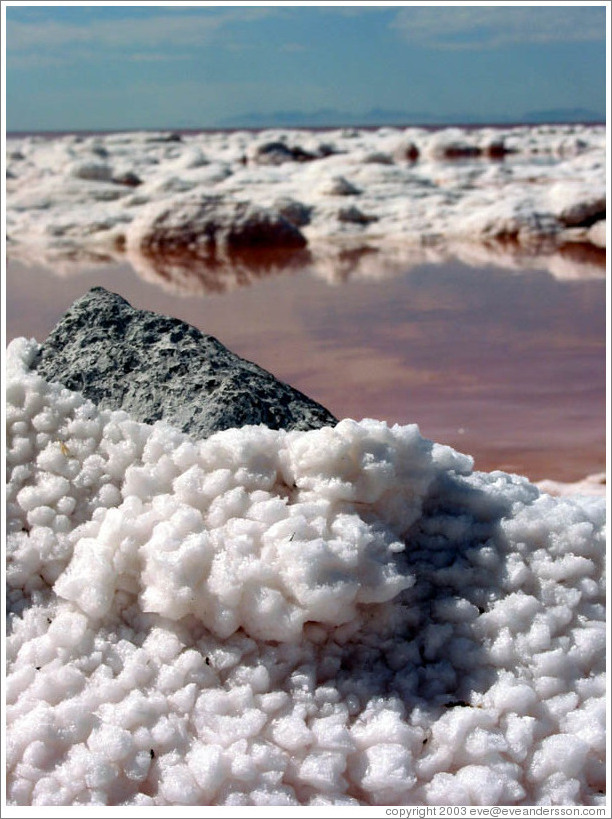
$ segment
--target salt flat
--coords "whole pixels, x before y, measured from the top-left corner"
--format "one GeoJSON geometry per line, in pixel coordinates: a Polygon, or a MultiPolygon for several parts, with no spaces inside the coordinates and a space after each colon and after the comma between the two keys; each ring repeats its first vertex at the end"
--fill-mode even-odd
{"type": "MultiPolygon", "coordinates": [[[[552,273],[560,276],[603,275],[602,265],[562,259],[555,251],[577,245],[603,249],[606,243],[604,126],[561,125],[439,130],[386,128],[375,130],[216,132],[185,135],[141,132],[124,134],[10,137],[7,141],[7,228],[9,257],[75,272],[85,262],[126,258],[146,277],[181,285],[177,253],[210,259],[212,240],[215,264],[237,269],[236,236],[248,222],[277,225],[267,233],[272,248],[282,245],[280,223],[300,234],[311,258],[323,276],[335,278],[342,268],[342,253],[353,247],[383,253],[386,265],[438,261],[453,256],[513,266],[524,265],[526,258],[548,259],[552,273]],[[207,228],[196,242],[197,212],[207,202],[207,228]],[[171,233],[175,258],[168,252],[171,233]]],[[[382,268],[378,258],[366,255],[357,266],[364,276],[382,268]]]]}

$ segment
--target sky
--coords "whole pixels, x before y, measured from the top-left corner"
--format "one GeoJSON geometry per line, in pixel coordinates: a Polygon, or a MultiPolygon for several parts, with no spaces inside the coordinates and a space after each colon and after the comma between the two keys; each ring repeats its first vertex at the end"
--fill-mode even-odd
{"type": "Polygon", "coordinates": [[[7,131],[115,130],[139,128],[205,128],[286,124],[415,124],[428,121],[483,122],[522,121],[528,112],[584,108],[603,120],[606,109],[606,3],[478,5],[344,4],[152,4],[47,5],[5,2],[6,124],[7,131]]]}

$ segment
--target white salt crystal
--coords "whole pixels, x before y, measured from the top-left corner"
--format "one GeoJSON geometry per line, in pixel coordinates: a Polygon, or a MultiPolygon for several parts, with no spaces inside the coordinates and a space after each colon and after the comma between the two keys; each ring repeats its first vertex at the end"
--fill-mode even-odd
{"type": "Polygon", "coordinates": [[[7,575],[10,632],[7,638],[7,794],[18,805],[166,804],[295,805],[416,804],[595,804],[604,781],[605,723],[604,504],[599,500],[545,497],[523,478],[470,472],[470,459],[421,439],[417,427],[389,427],[377,421],[344,421],[334,429],[290,433],[251,427],[195,442],[163,424],[149,427],[82,401],[78,395],[43,381],[25,369],[37,346],[22,340],[11,345],[7,355],[9,425],[7,575]]]}

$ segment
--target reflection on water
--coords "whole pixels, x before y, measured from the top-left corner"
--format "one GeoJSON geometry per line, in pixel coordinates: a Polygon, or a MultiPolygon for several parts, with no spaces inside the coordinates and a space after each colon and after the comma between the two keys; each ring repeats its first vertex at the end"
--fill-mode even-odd
{"type": "Polygon", "coordinates": [[[184,253],[168,253],[156,256],[128,252],[127,257],[135,272],[144,280],[157,285],[171,293],[186,296],[204,296],[208,294],[226,293],[251,284],[264,277],[290,273],[305,267],[312,260],[307,250],[272,250],[263,249],[240,253],[235,251],[229,256],[216,249],[207,259],[184,253]]]}
{"type": "Polygon", "coordinates": [[[68,247],[51,249],[38,246],[8,244],[8,260],[32,267],[46,268],[49,274],[63,277],[78,276],[112,265],[130,265],[139,276],[169,292],[188,297],[230,291],[266,276],[290,272],[307,265],[312,274],[335,286],[354,278],[381,279],[403,274],[410,269],[428,264],[442,265],[459,262],[472,267],[497,267],[522,274],[527,269],[545,270],[560,280],[604,279],[606,274],[606,249],[576,241],[559,246],[544,238],[524,244],[512,239],[490,239],[486,241],[442,241],[441,237],[432,235],[415,244],[388,239],[383,246],[364,244],[361,239],[338,241],[318,240],[298,249],[257,247],[229,248],[213,244],[202,249],[148,253],[140,249],[126,248],[123,243],[98,249],[68,247]]]}
{"type": "MultiPolygon", "coordinates": [[[[538,479],[574,480],[605,469],[605,281],[604,277],[571,278],[577,263],[565,257],[566,275],[556,277],[549,258],[541,270],[532,256],[533,269],[520,271],[513,255],[505,268],[457,262],[423,264],[423,255],[389,260],[374,252],[346,250],[331,256],[303,253],[284,258],[261,254],[256,265],[248,258],[192,268],[182,259],[137,259],[138,275],[128,264],[100,266],[61,279],[46,269],[11,261],[7,269],[7,340],[23,335],[43,340],[69,305],[92,286],[101,285],[124,296],[134,306],[174,315],[213,335],[237,353],[256,362],[326,406],[338,417],[375,417],[398,423],[418,423],[424,435],[475,455],[477,469],[499,468],[538,479]]],[[[464,259],[475,263],[476,248],[464,259]]]]}

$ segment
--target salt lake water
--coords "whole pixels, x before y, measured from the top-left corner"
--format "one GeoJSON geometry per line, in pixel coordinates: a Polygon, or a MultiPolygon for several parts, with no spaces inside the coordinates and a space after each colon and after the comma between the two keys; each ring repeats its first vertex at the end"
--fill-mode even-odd
{"type": "MultiPolygon", "coordinates": [[[[7,342],[21,335],[43,341],[71,302],[98,284],[125,297],[135,307],[168,314],[186,321],[217,338],[237,354],[254,361],[324,405],[339,418],[371,417],[398,424],[417,423],[425,436],[473,455],[477,470],[497,469],[526,475],[533,480],[548,478],[570,482],[605,469],[605,278],[596,278],[559,279],[545,269],[508,269],[452,262],[388,268],[381,262],[379,276],[365,278],[345,263],[342,275],[325,279],[318,268],[307,265],[271,275],[252,275],[226,289],[221,275],[217,292],[176,292],[143,279],[127,264],[98,265],[64,277],[51,269],[10,262],[7,268],[7,342]]],[[[185,267],[183,281],[189,281],[190,269],[185,267]]]]}

